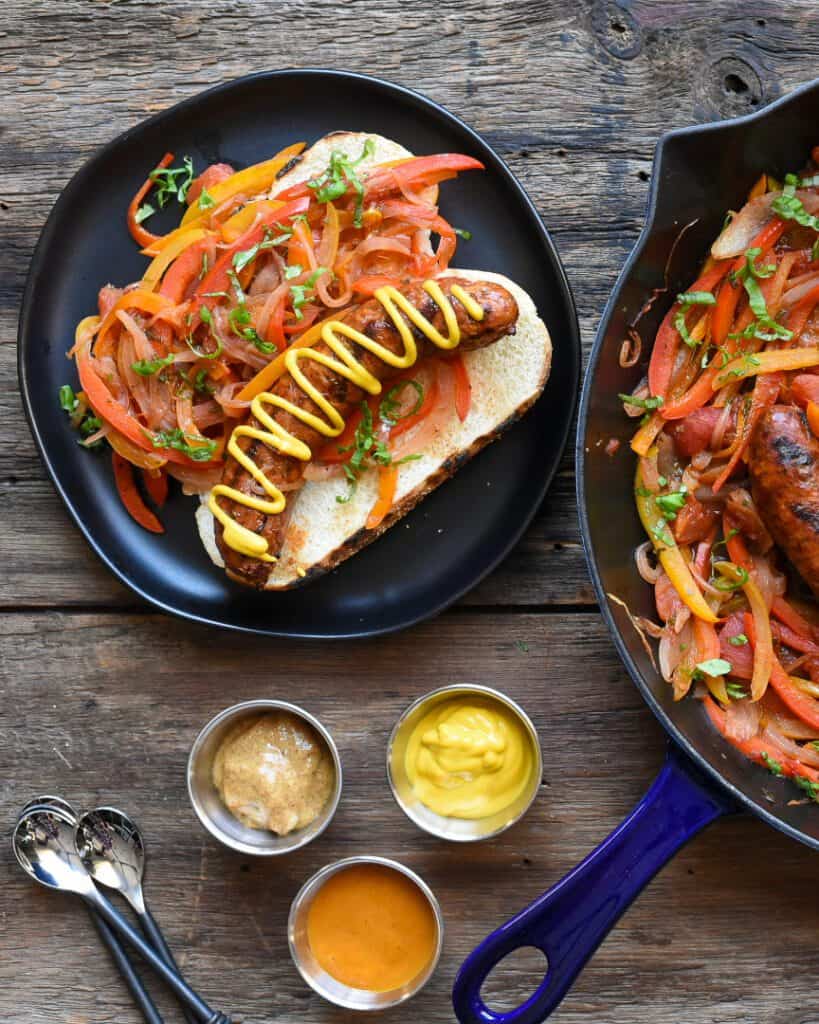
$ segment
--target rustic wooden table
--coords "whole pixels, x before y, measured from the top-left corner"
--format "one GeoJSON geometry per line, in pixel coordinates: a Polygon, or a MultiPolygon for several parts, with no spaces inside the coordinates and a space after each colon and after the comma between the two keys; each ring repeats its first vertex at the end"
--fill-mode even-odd
{"type": "MultiPolygon", "coordinates": [[[[138,1016],[78,908],[27,883],[14,864],[6,841],[18,807],[37,791],[56,790],[83,805],[109,800],[127,808],[143,823],[150,849],[148,888],[154,908],[192,981],[221,1008],[240,1010],[245,1021],[339,1022],[351,1016],[322,1002],[301,982],[287,955],[285,924],[290,900],[306,876],[331,859],[365,850],[399,857],[423,874],[439,894],[448,925],[445,953],[436,979],[415,1002],[388,1015],[395,1022],[452,1020],[448,992],[457,964],[483,935],[561,876],[615,825],[644,791],[663,757],[664,737],[621,667],[598,615],[584,563],[576,519],[571,451],[529,535],[497,571],[458,606],[434,621],[391,639],[341,644],[264,642],[206,629],[157,614],[117,583],[89,552],[45,478],[21,411],[15,373],[15,328],[28,259],[48,211],[64,184],[97,147],[150,114],[217,82],[264,68],[319,65],[375,73],[421,90],[467,120],[505,156],[541,211],[567,265],[588,346],[605,299],[641,225],[655,141],[667,128],[751,111],[814,75],[819,33],[811,0],[678,2],[385,0],[188,0],[180,3],[7,0],[0,22],[0,304],[3,528],[0,532],[3,702],[0,711],[0,886],[0,1018],[22,1024],[137,1022],[138,1016]],[[403,816],[388,795],[382,766],[386,735],[409,700],[444,680],[482,681],[523,700],[541,733],[545,764],[542,793],[525,821],[494,842],[463,851],[421,835],[403,816]],[[340,814],[323,838],[301,854],[267,863],[229,854],[202,833],[188,804],[183,773],[189,745],[203,721],[234,699],[291,696],[323,718],[338,740],[348,773],[340,814]]],[[[819,858],[753,819],[740,817],[717,824],[677,857],[619,924],[554,1019],[597,1024],[817,1021],[815,911],[819,858]]],[[[529,988],[526,964],[520,963],[493,987],[515,1003],[529,988]]]]}

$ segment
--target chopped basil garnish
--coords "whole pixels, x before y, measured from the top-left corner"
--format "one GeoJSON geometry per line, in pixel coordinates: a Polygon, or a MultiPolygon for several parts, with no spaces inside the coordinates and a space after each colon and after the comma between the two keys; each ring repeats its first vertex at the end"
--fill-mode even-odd
{"type": "Polygon", "coordinates": [[[61,408],[70,415],[78,408],[79,401],[70,385],[62,385],[59,390],[59,400],[61,408]]]}
{"type": "Polygon", "coordinates": [[[352,187],[357,194],[353,223],[357,228],[362,226],[363,203],[365,190],[363,184],[354,169],[368,156],[373,155],[374,143],[372,139],[367,139],[360,155],[356,160],[352,160],[342,152],[332,151],[327,171],[306,183],[312,189],[318,202],[324,203],[331,202],[346,194],[348,187],[352,187]]]}
{"type": "Polygon", "coordinates": [[[789,181],[793,176],[787,176],[786,185],[782,193],[774,198],[771,205],[771,211],[784,220],[788,220],[813,230],[819,232],[819,218],[808,213],[800,199],[794,194],[795,188],[795,182],[789,181]]]}
{"type": "Polygon", "coordinates": [[[725,685],[727,694],[731,700],[742,700],[748,698],[748,693],[740,684],[733,682],[727,682],[725,685]]]}
{"type": "Polygon", "coordinates": [[[780,777],[784,774],[781,763],[776,760],[766,752],[762,752],[761,756],[764,763],[775,776],[780,777]]]}
{"type": "Polygon", "coordinates": [[[385,423],[394,424],[400,420],[413,415],[419,411],[423,402],[424,394],[424,387],[417,380],[408,380],[395,385],[386,394],[379,405],[379,416],[385,423]],[[400,416],[396,414],[402,405],[398,397],[408,386],[416,392],[416,400],[412,409],[400,416]]]}
{"type": "Polygon", "coordinates": [[[156,212],[155,208],[149,203],[145,202],[137,209],[135,216],[135,220],[137,224],[141,224],[145,220],[151,216],[156,212]]]}
{"type": "Polygon", "coordinates": [[[667,522],[673,521],[676,517],[678,513],[685,505],[687,498],[687,492],[685,488],[681,488],[680,490],[672,493],[659,495],[655,496],[655,502],[667,522]]]}
{"type": "Polygon", "coordinates": [[[747,570],[742,567],[729,563],[727,564],[732,565],[737,578],[730,578],[729,576],[719,575],[713,582],[713,586],[717,589],[724,592],[732,592],[739,589],[747,583],[749,579],[749,574],[747,570]]]}
{"type": "Polygon", "coordinates": [[[209,461],[212,457],[217,446],[217,442],[207,438],[185,434],[179,427],[171,430],[158,432],[154,434],[146,433],[155,447],[178,450],[194,461],[209,461]]]}
{"type": "Polygon", "coordinates": [[[310,274],[302,284],[296,284],[289,286],[293,301],[293,311],[296,319],[299,320],[303,319],[302,307],[309,301],[311,293],[319,277],[326,273],[331,273],[330,269],[323,267],[319,267],[310,274]]]}
{"type": "Polygon", "coordinates": [[[743,633],[741,633],[729,638],[729,644],[736,647],[744,646],[748,644],[748,637],[743,633]]]}
{"type": "Polygon", "coordinates": [[[452,229],[456,235],[467,241],[472,240],[472,232],[466,229],[457,228],[457,227],[452,229]]]}
{"type": "Polygon", "coordinates": [[[664,401],[663,396],[649,397],[642,398],[638,396],[620,393],[617,397],[625,404],[648,410],[653,410],[662,406],[664,401]]]}
{"type": "Polygon", "coordinates": [[[198,209],[203,210],[210,209],[216,205],[216,202],[212,195],[204,188],[202,188],[197,201],[198,209]]]}
{"type": "Polygon", "coordinates": [[[217,358],[223,352],[223,343],[222,339],[215,328],[211,311],[206,305],[201,305],[199,311],[200,320],[207,325],[211,334],[216,341],[216,347],[213,352],[205,352],[196,346],[190,333],[185,338],[187,345],[195,354],[201,358],[212,360],[217,358]]]}
{"type": "Polygon", "coordinates": [[[355,431],[353,444],[347,448],[339,448],[340,452],[352,450],[351,458],[342,465],[348,482],[348,491],[346,495],[336,495],[336,500],[340,505],[349,502],[355,493],[360,475],[370,461],[380,466],[401,465],[421,458],[421,455],[410,455],[394,462],[389,450],[384,442],[376,438],[373,432],[373,415],[367,402],[361,402],[362,419],[355,431]]]}
{"type": "Polygon", "coordinates": [[[189,188],[193,179],[193,167],[191,157],[184,156],[182,168],[157,168],[152,171],[149,176],[156,188],[155,196],[160,208],[164,208],[168,202],[175,198],[180,203],[184,203],[189,188]]]}
{"type": "Polygon", "coordinates": [[[696,305],[710,306],[715,305],[716,299],[712,293],[703,291],[679,293],[676,300],[681,306],[674,318],[674,325],[686,345],[692,348],[696,347],[697,342],[692,339],[687,327],[685,318],[689,309],[696,305]]]}
{"type": "Polygon", "coordinates": [[[140,360],[131,364],[131,368],[137,373],[142,376],[150,376],[173,363],[174,359],[174,353],[170,353],[167,357],[150,360],[140,360]]]}
{"type": "Polygon", "coordinates": [[[712,677],[718,677],[728,674],[732,668],[731,664],[727,660],[720,658],[715,658],[701,662],[696,665],[697,670],[712,677]]]}

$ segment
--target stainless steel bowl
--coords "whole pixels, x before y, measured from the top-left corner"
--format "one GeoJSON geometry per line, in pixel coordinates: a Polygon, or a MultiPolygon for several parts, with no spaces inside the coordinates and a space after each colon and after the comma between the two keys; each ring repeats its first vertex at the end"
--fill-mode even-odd
{"type": "Polygon", "coordinates": [[[444,924],[439,903],[432,891],[418,875],[398,862],[377,856],[354,856],[329,864],[314,875],[304,884],[292,902],[288,924],[288,939],[291,955],[300,974],[310,987],[325,999],[341,1007],[362,1011],[378,1011],[394,1006],[410,998],[424,987],[435,971],[442,951],[444,924]],[[327,973],[316,961],[309,944],[307,932],[307,920],[311,904],[319,890],[332,875],[358,864],[377,864],[396,870],[411,880],[425,896],[433,912],[437,928],[437,941],[434,953],[428,965],[410,982],[399,988],[381,992],[374,992],[346,986],[327,973]]]}
{"type": "Polygon", "coordinates": [[[487,687],[469,684],[454,684],[433,691],[418,699],[404,711],[392,731],[387,748],[387,773],[392,793],[400,807],[415,824],[432,835],[455,842],[468,842],[484,840],[497,835],[513,825],[526,813],[537,795],[542,775],[542,758],[538,736],[532,721],[519,705],[503,693],[487,687]],[[405,766],[405,758],[408,739],[418,721],[437,705],[454,697],[462,697],[468,695],[495,701],[511,711],[522,725],[530,741],[533,760],[531,775],[528,784],[517,800],[508,807],[486,818],[472,820],[441,816],[432,811],[419,800],[408,779],[405,766]]]}
{"type": "Polygon", "coordinates": [[[338,751],[330,734],[316,718],[301,708],[288,702],[273,700],[253,700],[237,704],[221,712],[205,725],[192,746],[187,769],[187,783],[190,800],[199,820],[208,832],[225,845],[242,853],[263,856],[271,856],[287,853],[306,845],[322,833],[334,815],[340,799],[342,787],[342,767],[338,751]],[[319,816],[309,826],[280,837],[271,832],[249,828],[238,821],[224,805],[212,781],[212,768],[216,753],[225,735],[240,719],[272,711],[287,711],[308,723],[325,743],[332,757],[335,777],[334,788],[330,798],[319,816]]]}

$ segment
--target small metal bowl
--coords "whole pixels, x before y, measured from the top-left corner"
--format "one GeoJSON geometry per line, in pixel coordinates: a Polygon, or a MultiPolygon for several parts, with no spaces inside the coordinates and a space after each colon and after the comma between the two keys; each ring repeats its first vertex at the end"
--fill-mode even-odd
{"type": "Polygon", "coordinates": [[[293,900],[288,921],[288,941],[292,958],[301,976],[312,989],[325,999],[343,1008],[360,1011],[374,1011],[383,1010],[403,1002],[421,990],[432,976],[439,961],[443,944],[444,922],[439,903],[429,886],[416,874],[408,868],[393,860],[376,856],[354,856],[331,863],[319,871],[306,882],[293,900]],[[377,992],[349,987],[328,974],[317,962],[309,945],[307,923],[310,906],[317,893],[331,876],[352,866],[360,864],[375,864],[396,870],[411,880],[426,898],[434,914],[437,931],[436,947],[430,962],[412,981],[401,987],[381,992],[377,992]]]}
{"type": "Polygon", "coordinates": [[[271,856],[288,853],[304,846],[321,834],[333,818],[340,799],[342,787],[342,767],[338,751],[330,734],[316,718],[301,708],[288,702],[273,700],[253,700],[237,704],[221,712],[205,725],[192,746],[187,769],[187,782],[190,801],[201,823],[212,836],[231,849],[247,854],[262,856],[271,856]],[[268,831],[249,828],[237,820],[224,805],[212,780],[212,769],[215,756],[225,735],[240,719],[272,711],[286,711],[308,723],[325,743],[333,761],[335,780],[333,792],[321,813],[310,825],[283,836],[268,831]]]}
{"type": "Polygon", "coordinates": [[[542,758],[538,736],[532,721],[519,705],[501,692],[484,686],[468,684],[453,684],[433,691],[418,699],[404,711],[392,731],[387,748],[387,773],[390,786],[395,800],[408,817],[423,830],[437,837],[456,842],[471,842],[484,840],[496,836],[516,823],[527,811],[537,795],[542,775],[542,758]],[[488,817],[479,819],[463,819],[438,815],[423,804],[416,795],[407,776],[405,765],[407,742],[417,722],[437,705],[452,697],[472,696],[499,703],[514,714],[523,727],[530,741],[533,761],[529,782],[518,798],[508,807],[488,817]]]}

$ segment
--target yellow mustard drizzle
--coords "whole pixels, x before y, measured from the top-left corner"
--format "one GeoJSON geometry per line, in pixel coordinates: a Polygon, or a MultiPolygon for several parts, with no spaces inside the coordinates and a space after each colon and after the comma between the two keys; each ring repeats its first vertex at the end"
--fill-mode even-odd
{"type": "MultiPolygon", "coordinates": [[[[295,382],[323,414],[322,418],[270,392],[262,392],[251,401],[250,412],[264,429],[246,424],[235,427],[226,449],[264,490],[268,499],[246,494],[221,482],[213,487],[208,502],[210,511],[223,527],[223,540],[229,547],[243,555],[267,562],[277,561],[268,552],[268,540],[236,522],[216,500],[223,497],[267,515],[280,514],[287,504],[284,494],[239,446],[238,438],[250,437],[284,454],[306,462],[313,458],[310,448],[275,421],[265,406],[284,410],[329,439],[343,433],[345,421],[336,409],[307,378],[299,365],[300,360],[309,359],[322,364],[371,395],[380,394],[382,383],[364,368],[341,339],[346,338],[373,354],[393,368],[404,369],[413,365],[418,357],[411,324],[441,350],[455,349],[462,338],[455,309],[436,281],[428,280],[422,285],[442,313],[447,332],[446,337],[392,285],[379,288],[373,294],[394,323],[403,343],[404,352],[397,355],[341,320],[331,320],[322,327],[321,338],[334,355],[306,347],[289,349],[285,355],[285,367],[295,382]]],[[[473,320],[480,322],[484,315],[483,307],[459,285],[453,284],[450,290],[473,320]]]]}

